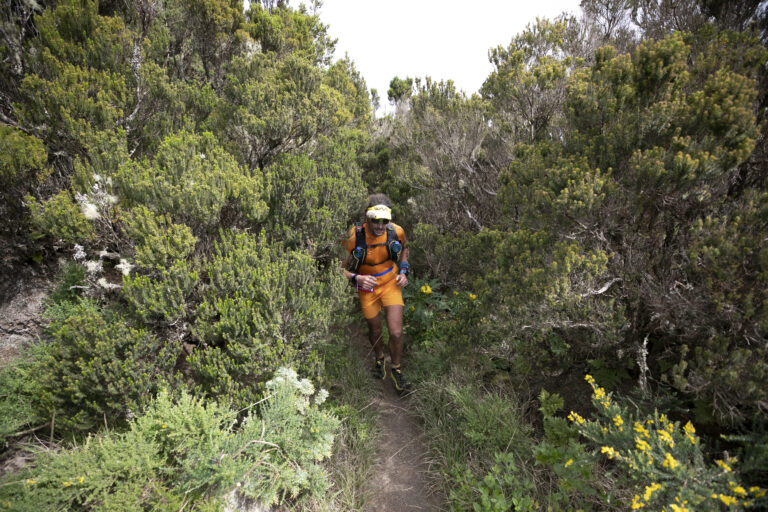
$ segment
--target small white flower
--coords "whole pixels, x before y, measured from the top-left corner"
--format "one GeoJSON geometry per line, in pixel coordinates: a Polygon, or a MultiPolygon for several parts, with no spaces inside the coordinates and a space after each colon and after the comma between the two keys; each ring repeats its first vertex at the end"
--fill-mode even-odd
{"type": "Polygon", "coordinates": [[[125,276],[129,275],[131,271],[135,266],[125,259],[121,258],[119,264],[114,267],[122,272],[121,273],[125,276]]]}
{"type": "Polygon", "coordinates": [[[107,195],[107,202],[110,204],[114,205],[118,203],[118,197],[115,195],[107,195]]]}
{"type": "Polygon", "coordinates": [[[100,182],[102,178],[101,177],[99,174],[94,173],[93,177],[96,182],[100,182]]]}
{"type": "Polygon", "coordinates": [[[416,206],[416,202],[414,198],[413,199],[412,197],[407,199],[407,203],[411,206],[414,207],[416,206]]]}
{"type": "Polygon", "coordinates": [[[84,249],[82,245],[76,244],[74,247],[74,252],[75,250],[73,257],[75,261],[78,261],[83,260],[86,258],[86,254],[84,249]]]}
{"type": "Polygon", "coordinates": [[[303,395],[308,396],[312,395],[314,392],[314,386],[309,380],[305,378],[298,382],[297,388],[303,395]]]}
{"type": "Polygon", "coordinates": [[[100,272],[102,269],[102,264],[101,260],[92,260],[90,261],[85,261],[84,265],[88,273],[93,274],[100,272]]]}
{"type": "Polygon", "coordinates": [[[107,177],[107,179],[105,181],[108,186],[112,186],[113,184],[112,178],[111,177],[107,177]]]}
{"type": "Polygon", "coordinates": [[[200,153],[199,156],[200,159],[202,160],[206,159],[206,155],[204,153],[200,153]]]}
{"type": "Polygon", "coordinates": [[[328,391],[323,388],[321,388],[318,392],[315,398],[315,403],[316,405],[320,405],[325,402],[329,395],[328,391]]]}
{"type": "Polygon", "coordinates": [[[85,200],[80,203],[81,210],[83,214],[86,219],[91,220],[97,219],[101,216],[96,205],[85,200]]]}

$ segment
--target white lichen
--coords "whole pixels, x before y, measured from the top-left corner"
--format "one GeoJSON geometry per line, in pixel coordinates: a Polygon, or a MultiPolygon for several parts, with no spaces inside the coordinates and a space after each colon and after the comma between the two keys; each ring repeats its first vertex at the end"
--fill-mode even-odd
{"type": "Polygon", "coordinates": [[[121,258],[119,264],[114,267],[121,272],[124,276],[128,276],[135,265],[131,264],[128,260],[121,258]]]}
{"type": "Polygon", "coordinates": [[[73,257],[75,261],[79,261],[84,260],[87,256],[83,246],[79,245],[80,244],[75,244],[73,257]]]}
{"type": "Polygon", "coordinates": [[[107,278],[101,277],[97,282],[97,284],[103,288],[108,290],[117,289],[121,288],[121,285],[110,283],[105,279],[107,278]]]}
{"type": "Polygon", "coordinates": [[[90,260],[83,263],[88,273],[93,274],[99,273],[102,269],[102,264],[101,260],[90,260]]]}

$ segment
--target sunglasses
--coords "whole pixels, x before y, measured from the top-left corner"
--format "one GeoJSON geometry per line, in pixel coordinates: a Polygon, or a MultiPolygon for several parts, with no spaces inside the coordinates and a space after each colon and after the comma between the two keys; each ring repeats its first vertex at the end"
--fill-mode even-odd
{"type": "Polygon", "coordinates": [[[389,223],[390,221],[386,219],[370,219],[370,221],[374,224],[378,224],[383,225],[389,223]]]}

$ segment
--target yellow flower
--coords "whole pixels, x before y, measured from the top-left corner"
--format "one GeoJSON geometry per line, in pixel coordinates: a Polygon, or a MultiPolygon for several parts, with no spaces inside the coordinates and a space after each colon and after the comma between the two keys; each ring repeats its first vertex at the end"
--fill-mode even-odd
{"type": "Polygon", "coordinates": [[[673,470],[681,464],[669,453],[665,453],[665,461],[663,462],[663,466],[673,470]]]}
{"type": "Polygon", "coordinates": [[[474,294],[470,293],[469,296],[470,301],[472,301],[476,300],[477,296],[474,294]]]}
{"type": "Polygon", "coordinates": [[[612,458],[617,457],[621,454],[612,447],[607,446],[603,446],[601,449],[601,453],[607,454],[609,458],[610,459],[614,459],[612,458]]]}
{"type": "Polygon", "coordinates": [[[652,482],[650,486],[646,486],[643,498],[645,501],[649,501],[652,496],[653,492],[657,491],[657,490],[661,489],[661,485],[657,483],[653,482],[652,482]]]}
{"type": "Polygon", "coordinates": [[[658,430],[657,433],[658,437],[663,440],[668,444],[670,448],[674,448],[675,444],[674,440],[669,432],[668,432],[664,430],[658,430]]]}
{"type": "Polygon", "coordinates": [[[753,493],[757,498],[761,498],[766,495],[766,490],[756,486],[754,486],[749,488],[749,492],[753,493]]]}
{"type": "Polygon", "coordinates": [[[569,415],[568,414],[568,419],[573,422],[576,422],[580,424],[584,424],[585,420],[578,414],[572,411],[571,411],[569,415]]]}
{"type": "Polygon", "coordinates": [[[651,438],[650,437],[649,431],[645,428],[641,422],[636,421],[633,428],[635,432],[636,432],[647,438],[651,438]]]}
{"type": "Polygon", "coordinates": [[[696,438],[694,437],[695,431],[695,429],[689,420],[683,428],[683,430],[687,438],[688,438],[692,445],[696,445],[696,438]]]}
{"type": "Polygon", "coordinates": [[[635,495],[632,502],[631,507],[632,510],[634,510],[642,508],[646,505],[640,502],[640,497],[639,495],[635,495]]]}
{"type": "Polygon", "coordinates": [[[719,498],[726,506],[737,505],[739,502],[737,498],[727,495],[719,494],[719,498]]]}
{"type": "Polygon", "coordinates": [[[606,396],[606,394],[604,388],[600,387],[596,388],[595,388],[593,393],[596,400],[600,400],[606,396]]]}
{"type": "Polygon", "coordinates": [[[85,478],[84,476],[80,476],[78,480],[78,481],[81,485],[83,483],[85,478]]]}
{"type": "Polygon", "coordinates": [[[719,459],[715,461],[717,465],[718,466],[722,468],[725,472],[730,472],[733,470],[732,469],[727,463],[719,459]]]}
{"type": "Polygon", "coordinates": [[[673,512],[689,512],[689,510],[687,507],[683,506],[679,506],[675,504],[671,504],[670,506],[673,512]]]}
{"type": "Polygon", "coordinates": [[[29,485],[33,485],[37,483],[36,480],[31,479],[27,479],[26,482],[29,485]]]}
{"type": "Polygon", "coordinates": [[[420,288],[421,292],[428,295],[432,293],[432,291],[429,285],[427,283],[420,288]]]}
{"type": "Polygon", "coordinates": [[[636,445],[637,448],[642,451],[649,451],[650,449],[650,445],[644,440],[638,437],[635,437],[636,445]]]}
{"type": "Polygon", "coordinates": [[[624,422],[620,415],[618,413],[613,419],[613,421],[615,425],[619,430],[619,431],[623,431],[623,427],[622,426],[624,422]]]}
{"type": "Polygon", "coordinates": [[[458,296],[459,294],[459,292],[457,291],[455,291],[453,292],[454,296],[458,296]]]}
{"type": "Polygon", "coordinates": [[[72,485],[72,483],[68,481],[63,481],[62,484],[64,487],[68,487],[72,485]]]}
{"type": "Polygon", "coordinates": [[[604,407],[604,408],[608,409],[610,406],[611,405],[610,398],[606,397],[605,399],[601,401],[601,403],[604,407]]]}
{"type": "Polygon", "coordinates": [[[586,376],[585,374],[585,379],[588,383],[593,384],[595,383],[595,380],[591,375],[587,374],[586,376]]]}
{"type": "Polygon", "coordinates": [[[415,311],[415,306],[411,306],[410,309],[411,312],[415,311]]]}
{"type": "Polygon", "coordinates": [[[564,467],[568,467],[573,463],[573,459],[569,459],[564,465],[564,467]]]}
{"type": "Polygon", "coordinates": [[[733,487],[732,491],[742,497],[746,497],[747,493],[743,486],[738,485],[738,486],[733,487]]]}
{"type": "Polygon", "coordinates": [[[167,428],[167,425],[166,424],[162,424],[161,427],[163,429],[167,428]]]}

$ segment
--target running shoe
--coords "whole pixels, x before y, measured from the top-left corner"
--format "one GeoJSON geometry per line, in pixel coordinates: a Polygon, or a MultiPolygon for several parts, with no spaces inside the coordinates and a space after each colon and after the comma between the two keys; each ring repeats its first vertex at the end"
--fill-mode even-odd
{"type": "Polygon", "coordinates": [[[391,377],[394,384],[395,389],[400,393],[402,393],[410,390],[411,386],[405,379],[402,374],[401,368],[391,368],[391,377]]]}
{"type": "Polygon", "coordinates": [[[383,357],[380,359],[376,359],[373,371],[374,378],[379,379],[377,380],[382,380],[386,378],[386,367],[385,360],[383,357]]]}

